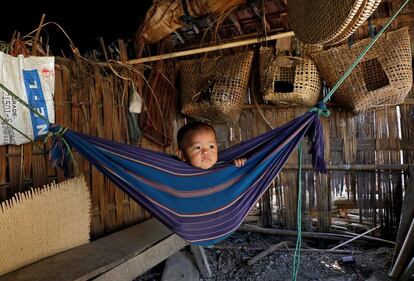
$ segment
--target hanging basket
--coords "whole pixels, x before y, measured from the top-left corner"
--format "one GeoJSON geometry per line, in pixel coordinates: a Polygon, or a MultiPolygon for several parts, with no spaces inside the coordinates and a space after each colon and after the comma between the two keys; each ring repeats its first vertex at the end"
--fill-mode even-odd
{"type": "Polygon", "coordinates": [[[278,105],[295,105],[312,106],[316,104],[319,98],[322,84],[319,73],[315,65],[311,59],[307,58],[283,56],[274,56],[270,48],[261,48],[260,55],[260,70],[261,80],[263,87],[263,98],[272,103],[278,105]]]}
{"type": "MultiPolygon", "coordinates": [[[[361,113],[376,107],[394,105],[402,103],[412,87],[412,59],[409,33],[407,28],[403,28],[395,31],[384,33],[372,47],[343,83],[335,94],[334,99],[342,106],[356,113],[361,113]]],[[[371,41],[371,38],[367,38],[356,43],[350,48],[347,44],[318,53],[312,55],[319,70],[322,76],[330,87],[334,86],[335,84],[371,41]]]]}
{"type": "Polygon", "coordinates": [[[333,1],[329,0],[288,0],[288,16],[290,25],[296,36],[302,41],[307,43],[332,44],[340,42],[348,37],[373,13],[382,0],[337,0],[333,1]]]}
{"type": "Polygon", "coordinates": [[[224,57],[214,58],[204,58],[184,61],[180,63],[180,75],[179,80],[180,84],[181,112],[193,118],[213,122],[233,122],[238,120],[242,109],[247,91],[249,77],[253,56],[253,51],[224,57]]]}

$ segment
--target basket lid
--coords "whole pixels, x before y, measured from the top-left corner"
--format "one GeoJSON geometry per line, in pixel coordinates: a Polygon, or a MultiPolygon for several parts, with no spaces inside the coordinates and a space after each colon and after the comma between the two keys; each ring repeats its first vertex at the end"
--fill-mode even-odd
{"type": "Polygon", "coordinates": [[[341,33],[348,25],[359,11],[365,0],[311,0],[288,0],[288,18],[292,29],[297,37],[304,42],[309,43],[317,43],[324,42],[341,33]]]}

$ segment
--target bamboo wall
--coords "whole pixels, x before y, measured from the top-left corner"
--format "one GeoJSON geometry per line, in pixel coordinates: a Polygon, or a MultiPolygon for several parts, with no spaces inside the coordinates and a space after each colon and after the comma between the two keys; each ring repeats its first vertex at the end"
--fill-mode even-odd
{"type": "MultiPolygon", "coordinates": [[[[327,164],[334,168],[326,175],[318,175],[309,169],[305,169],[302,175],[303,187],[303,224],[306,230],[330,231],[333,200],[344,189],[348,200],[354,203],[360,211],[359,222],[375,225],[382,224],[383,237],[392,237],[397,229],[402,197],[403,183],[407,181],[405,171],[371,169],[373,165],[406,163],[414,164],[414,127],[413,116],[414,108],[412,104],[400,105],[400,118],[396,108],[383,109],[356,116],[335,108],[331,109],[331,117],[323,119],[325,138],[326,158],[327,164]],[[356,165],[363,169],[351,169],[356,165]],[[397,131],[401,127],[401,138],[397,131]]],[[[59,59],[56,66],[56,87],[55,100],[56,122],[74,130],[126,143],[131,143],[128,127],[128,94],[130,90],[130,83],[116,75],[109,69],[84,62],[59,59]]],[[[105,178],[85,160],[75,152],[75,158],[80,171],[84,174],[91,191],[92,201],[92,234],[95,238],[136,223],[151,217],[148,213],[105,178]]],[[[37,187],[54,180],[60,181],[64,179],[62,171],[50,168],[48,164],[47,146],[43,152],[31,144],[19,146],[0,146],[0,202],[10,198],[14,193],[26,190],[33,186],[37,187]]],[[[275,186],[270,190],[274,216],[287,228],[293,229],[296,225],[297,175],[297,154],[295,151],[285,168],[277,178],[275,186]]],[[[264,132],[269,129],[258,109],[252,105],[247,105],[237,124],[216,124],[219,141],[222,148],[250,138],[264,132]]],[[[261,106],[262,113],[273,127],[280,126],[307,110],[302,108],[289,108],[277,109],[269,105],[261,106]]],[[[139,142],[142,147],[159,150],[163,149],[143,137],[139,142]]],[[[310,156],[304,152],[304,164],[310,164],[310,156]]],[[[172,153],[177,148],[173,145],[163,152],[172,153]]],[[[183,121],[182,117],[177,119],[178,126],[182,126],[183,121]]],[[[126,77],[133,77],[134,73],[122,73],[126,77]]],[[[304,151],[308,151],[305,141],[304,151]]]]}
{"type": "MultiPolygon", "coordinates": [[[[330,108],[331,116],[327,118],[322,118],[325,138],[325,158],[329,171],[326,175],[316,174],[311,169],[305,169],[302,174],[302,181],[304,190],[302,195],[303,209],[303,224],[306,230],[330,231],[331,215],[334,205],[333,199],[341,193],[345,195],[344,199],[360,211],[358,220],[361,224],[382,226],[382,236],[392,238],[396,233],[400,215],[404,185],[407,181],[407,174],[405,170],[398,170],[398,165],[393,165],[393,171],[375,167],[375,165],[398,164],[413,164],[414,141],[413,136],[414,123],[413,119],[414,106],[409,104],[399,106],[399,115],[397,107],[381,109],[356,116],[336,108],[330,108]],[[401,136],[397,133],[401,127],[401,136]]],[[[296,225],[297,175],[297,154],[295,151],[276,181],[276,186],[271,190],[274,209],[273,212],[278,220],[284,223],[286,228],[294,229],[296,225]]],[[[259,111],[253,106],[246,106],[238,123],[230,126],[224,131],[218,127],[221,146],[228,146],[255,136],[268,130],[266,123],[259,111]]],[[[264,116],[273,127],[277,127],[289,121],[303,113],[307,109],[289,108],[277,109],[270,106],[264,106],[261,110],[264,116]]],[[[306,153],[310,148],[304,140],[303,164],[307,167],[311,164],[311,155],[306,153]]]]}
{"type": "MultiPolygon", "coordinates": [[[[128,102],[128,95],[130,88],[128,81],[121,79],[109,69],[82,61],[74,61],[58,59],[56,64],[55,97],[56,123],[84,133],[126,143],[130,143],[127,118],[128,102]]],[[[75,151],[74,156],[79,170],[85,177],[91,192],[92,206],[92,237],[98,237],[146,219],[150,217],[149,213],[132,200],[94,168],[75,151]]],[[[26,144],[21,146],[0,146],[0,202],[10,198],[14,193],[24,191],[33,186],[38,187],[55,180],[60,181],[64,180],[63,171],[50,168],[48,164],[47,145],[43,151],[32,144],[26,144]]],[[[144,142],[143,146],[153,149],[157,148],[144,142]]],[[[134,75],[130,73],[126,74],[130,77],[134,75]]]]}

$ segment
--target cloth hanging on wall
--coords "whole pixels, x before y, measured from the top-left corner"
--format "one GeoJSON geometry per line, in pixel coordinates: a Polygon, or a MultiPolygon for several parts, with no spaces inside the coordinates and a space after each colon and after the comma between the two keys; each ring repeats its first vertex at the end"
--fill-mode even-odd
{"type": "MultiPolygon", "coordinates": [[[[63,168],[68,168],[66,143],[75,149],[117,185],[179,236],[191,243],[201,245],[213,244],[223,239],[237,229],[252,208],[280,171],[297,145],[306,134],[313,140],[311,149],[314,167],[319,171],[325,171],[323,144],[323,134],[317,110],[306,113],[282,126],[219,152],[219,162],[228,164],[219,164],[208,170],[199,169],[179,160],[173,156],[167,154],[118,143],[68,130],[62,134],[56,133],[51,150],[51,158],[54,165],[63,168]],[[248,158],[245,166],[237,168],[231,161],[240,158],[248,158]]],[[[51,132],[57,132],[63,128],[52,125],[51,132]]]]}

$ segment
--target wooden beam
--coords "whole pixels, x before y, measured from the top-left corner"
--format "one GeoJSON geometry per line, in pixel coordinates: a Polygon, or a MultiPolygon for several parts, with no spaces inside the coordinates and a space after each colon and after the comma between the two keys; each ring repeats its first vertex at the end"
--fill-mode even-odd
{"type": "Polygon", "coordinates": [[[161,60],[174,58],[186,56],[203,53],[231,48],[260,43],[262,42],[275,40],[288,37],[294,36],[294,34],[291,30],[290,32],[280,33],[260,38],[254,38],[248,39],[232,42],[222,44],[214,46],[206,47],[195,49],[165,54],[158,55],[154,56],[135,59],[128,61],[128,64],[139,64],[148,62],[161,60]]]}

